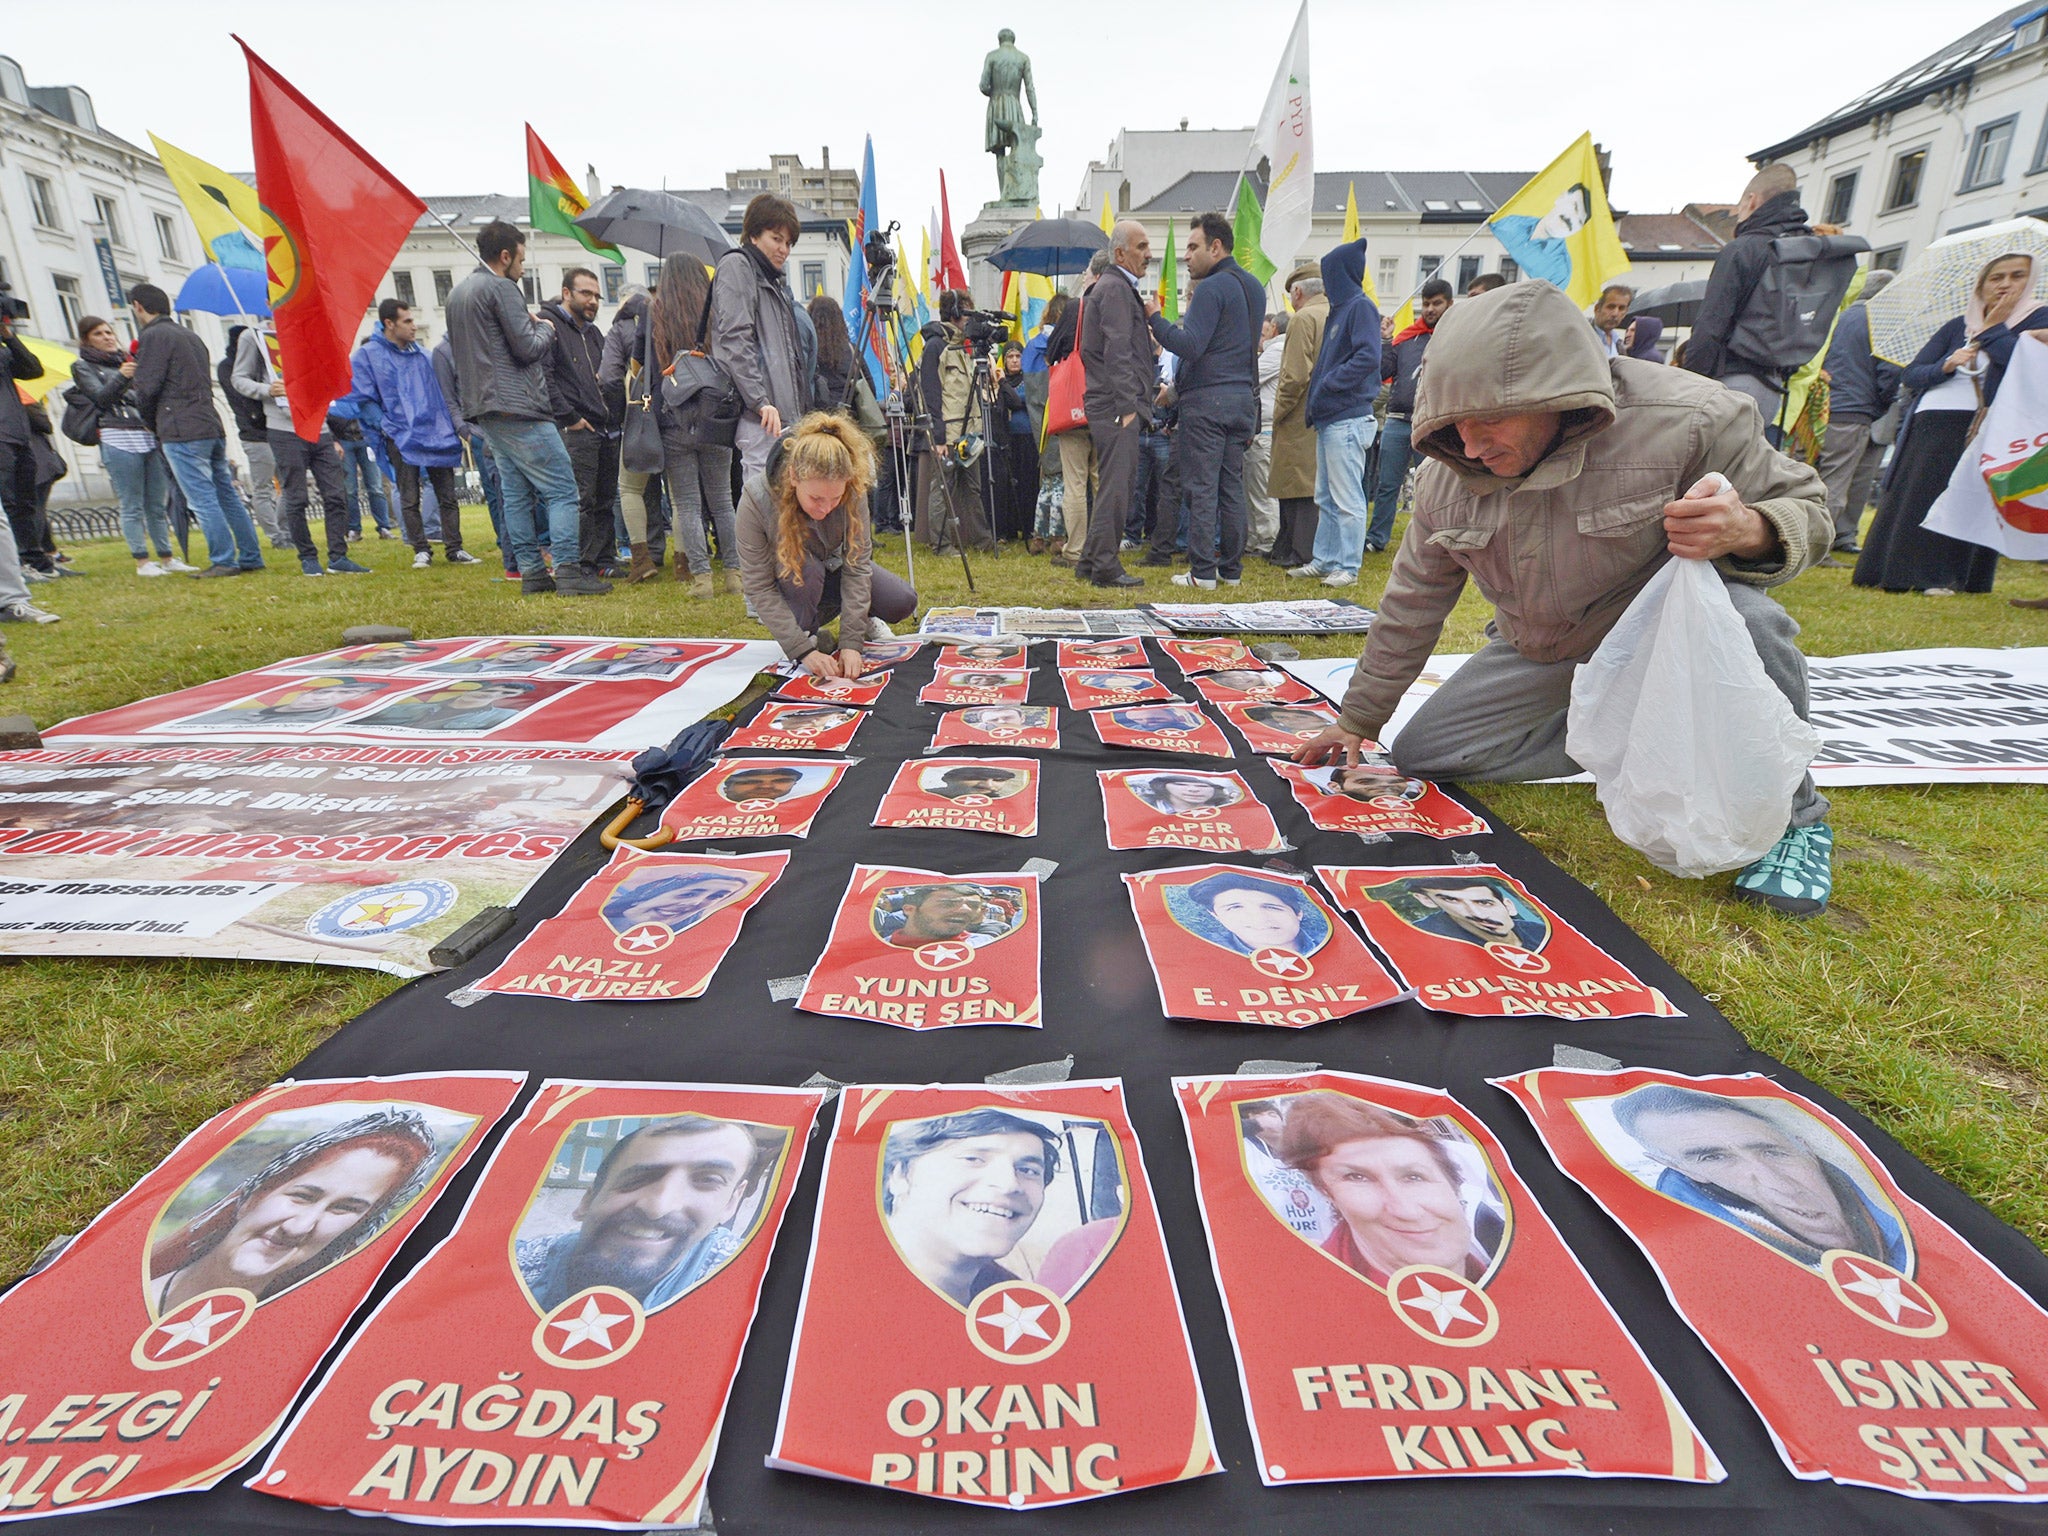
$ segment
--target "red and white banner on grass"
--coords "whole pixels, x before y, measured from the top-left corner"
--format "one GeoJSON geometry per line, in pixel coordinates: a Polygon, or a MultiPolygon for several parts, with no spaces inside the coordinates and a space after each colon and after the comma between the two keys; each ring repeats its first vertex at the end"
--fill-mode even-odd
{"type": "Polygon", "coordinates": [[[480,1072],[281,1083],[210,1119],[76,1237],[56,1260],[0,1298],[0,1350],[6,1390],[0,1401],[0,1521],[96,1509],[162,1494],[211,1487],[261,1448],[409,1233],[517,1095],[525,1074],[480,1072]]]}
{"type": "Polygon", "coordinates": [[[935,671],[933,681],[922,688],[918,697],[921,704],[957,707],[1005,703],[1022,704],[1028,697],[1031,673],[1029,668],[995,669],[977,666],[961,667],[939,666],[935,671]]]}
{"type": "Polygon", "coordinates": [[[1038,829],[1038,763],[1032,759],[932,758],[901,764],[877,810],[872,826],[977,831],[1019,837],[1034,837],[1038,829]]]}
{"type": "Polygon", "coordinates": [[[1545,1016],[1566,1019],[1684,1016],[1658,988],[1650,987],[1530,894],[1522,883],[1492,864],[1395,866],[1372,868],[1317,866],[1316,872],[1342,907],[1354,915],[1425,1006],[1436,1011],[1479,1017],[1545,1016]]]}
{"type": "Polygon", "coordinates": [[[1908,1197],[1857,1136],[1816,1104],[1758,1075],[1692,1078],[1648,1069],[1601,1072],[1544,1069],[1497,1081],[1529,1115],[1552,1158],[1626,1230],[1655,1268],[1668,1297],[1756,1408],[1791,1473],[1926,1498],[2048,1501],[2048,1439],[2040,1405],[2048,1404],[2048,1314],[1934,1214],[1908,1197]]]}
{"type": "Polygon", "coordinates": [[[1082,711],[1118,706],[1178,700],[1179,696],[1159,682],[1149,669],[1126,668],[1061,671],[1059,675],[1068,707],[1082,711]]]}
{"type": "Polygon", "coordinates": [[[1056,665],[1060,671],[1135,668],[1149,668],[1151,664],[1142,641],[1135,638],[1122,638],[1091,641],[1057,640],[1056,665]]]}
{"type": "Polygon", "coordinates": [[[470,985],[477,992],[558,997],[574,1001],[682,1000],[702,996],[737,936],[745,917],[781,876],[790,858],[784,849],[751,854],[647,852],[621,845],[609,862],[573,895],[560,914],[539,923],[489,975],[470,985]]]}
{"type": "Polygon", "coordinates": [[[796,1007],[807,1012],[870,1020],[915,1030],[971,1025],[1041,1026],[1039,877],[1036,873],[947,874],[921,869],[855,864],[826,947],[809,973],[796,1007]]]}
{"type": "Polygon", "coordinates": [[[851,764],[842,760],[723,757],[684,788],[661,814],[661,825],[679,842],[720,838],[807,837],[816,816],[851,764]]]}
{"type": "Polygon", "coordinates": [[[1158,642],[1167,655],[1178,665],[1186,676],[1222,670],[1258,670],[1262,664],[1241,641],[1234,639],[1197,640],[1177,639],[1163,639],[1158,642]]]}
{"type": "Polygon", "coordinates": [[[1060,744],[1056,710],[1050,706],[1018,705],[977,706],[948,712],[942,715],[927,751],[979,747],[1058,751],[1060,744]]]}
{"type": "Polygon", "coordinates": [[[1287,847],[1270,812],[1238,772],[1177,769],[1108,769],[1097,774],[1103,800],[1108,845],[1113,851],[1169,847],[1216,852],[1279,852],[1287,847]]]}
{"type": "Polygon", "coordinates": [[[1177,703],[1144,705],[1098,710],[1086,716],[1103,745],[1229,760],[1236,755],[1219,727],[1194,705],[1177,703]]]}
{"type": "Polygon", "coordinates": [[[821,1094],[809,1090],[547,1081],[494,1153],[453,1232],[373,1312],[247,1487],[313,1505],[443,1524],[518,1522],[632,1529],[697,1525],[729,1391],[821,1094]]]}
{"type": "Polygon", "coordinates": [[[722,742],[720,751],[732,752],[774,750],[797,751],[847,751],[866,715],[862,710],[840,705],[770,701],[766,702],[748,723],[737,728],[722,742]]]}
{"type": "Polygon", "coordinates": [[[1200,1077],[1175,1079],[1217,1280],[1224,1298],[1261,1477],[1269,1486],[1344,1479],[1494,1475],[1634,1476],[1718,1483],[1726,1476],[1718,1460],[1549,1221],[1486,1126],[1439,1089],[1329,1071],[1294,1077],[1200,1077]]]}
{"type": "Polygon", "coordinates": [[[1319,830],[1355,833],[1370,840],[1383,840],[1398,832],[1444,840],[1489,833],[1492,828],[1481,815],[1464,807],[1432,783],[1402,775],[1386,756],[1367,745],[1358,764],[1308,768],[1278,757],[1267,765],[1290,785],[1295,799],[1319,830]]]}
{"type": "Polygon", "coordinates": [[[996,1508],[1040,1508],[1221,1471],[1156,1211],[1118,1081],[1028,1087],[851,1087],[842,1094],[823,1181],[799,1321],[770,1465],[996,1508]]]}
{"type": "Polygon", "coordinates": [[[1359,1013],[1412,995],[1384,967],[1303,877],[1219,863],[1122,875],[1167,1016],[1297,1028],[1359,1013]]]}

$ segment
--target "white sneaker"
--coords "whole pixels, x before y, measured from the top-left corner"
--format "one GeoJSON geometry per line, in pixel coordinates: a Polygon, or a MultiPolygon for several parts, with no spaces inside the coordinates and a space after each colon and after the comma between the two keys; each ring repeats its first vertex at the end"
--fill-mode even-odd
{"type": "Polygon", "coordinates": [[[876,642],[892,638],[894,633],[892,629],[886,622],[871,616],[869,620],[867,638],[869,642],[876,642]]]}
{"type": "MultiPolygon", "coordinates": [[[[458,550],[453,553],[446,555],[446,562],[455,565],[472,565],[481,563],[478,558],[470,554],[465,550],[458,550]]],[[[415,565],[419,564],[417,559],[415,565]]]]}
{"type": "Polygon", "coordinates": [[[1340,571],[1333,571],[1322,577],[1321,584],[1330,587],[1347,587],[1356,584],[1357,577],[1355,572],[1340,571]]]}
{"type": "Polygon", "coordinates": [[[1241,585],[1241,578],[1219,578],[1218,578],[1222,585],[1233,587],[1237,587],[1241,585]]]}
{"type": "Polygon", "coordinates": [[[45,624],[59,622],[61,616],[43,609],[28,601],[22,600],[0,608],[0,622],[15,622],[45,624]]]}
{"type": "Polygon", "coordinates": [[[177,558],[167,557],[161,561],[161,567],[165,572],[174,573],[190,573],[199,569],[177,558]]]}
{"type": "Polygon", "coordinates": [[[169,573],[154,560],[146,560],[138,564],[136,575],[143,578],[165,577],[169,573]]]}
{"type": "Polygon", "coordinates": [[[1202,578],[1194,576],[1191,572],[1182,572],[1171,576],[1171,584],[1180,587],[1190,587],[1213,591],[1217,585],[1216,578],[1202,578]]]}
{"type": "Polygon", "coordinates": [[[431,552],[422,550],[415,553],[412,565],[415,570],[428,568],[431,564],[431,552]]]}
{"type": "Polygon", "coordinates": [[[1312,561],[1289,569],[1286,573],[1290,578],[1320,578],[1328,574],[1328,569],[1312,561]]]}

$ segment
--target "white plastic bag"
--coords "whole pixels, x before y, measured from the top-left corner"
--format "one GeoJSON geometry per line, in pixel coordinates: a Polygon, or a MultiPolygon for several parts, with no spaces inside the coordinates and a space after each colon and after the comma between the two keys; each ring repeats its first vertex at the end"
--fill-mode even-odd
{"type": "Polygon", "coordinates": [[[1786,831],[1793,794],[1822,742],[1770,679],[1716,569],[1707,561],[1673,558],[1652,577],[1596,651],[1573,675],[1566,744],[1569,755],[1591,773],[1614,834],[1665,871],[1693,879],[1747,865],[1767,852],[1786,831]]]}

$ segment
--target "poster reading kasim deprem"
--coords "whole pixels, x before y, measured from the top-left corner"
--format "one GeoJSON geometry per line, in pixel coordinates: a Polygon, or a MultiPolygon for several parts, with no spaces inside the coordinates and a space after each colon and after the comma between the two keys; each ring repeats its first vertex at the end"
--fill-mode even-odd
{"type": "Polygon", "coordinates": [[[717,838],[807,837],[814,819],[851,764],[843,760],[727,756],[717,759],[674,798],[661,814],[661,824],[679,843],[717,838]]]}

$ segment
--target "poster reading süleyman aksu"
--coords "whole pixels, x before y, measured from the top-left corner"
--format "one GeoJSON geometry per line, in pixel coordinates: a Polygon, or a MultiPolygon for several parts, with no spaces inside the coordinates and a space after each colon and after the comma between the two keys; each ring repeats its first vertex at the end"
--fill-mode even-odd
{"type": "Polygon", "coordinates": [[[1270,1485],[1357,1478],[1493,1475],[1636,1476],[1714,1482],[1725,1476],[1716,1457],[1524,1187],[1491,1132],[1443,1091],[1347,1073],[1176,1079],[1219,1287],[1223,1293],[1263,1480],[1270,1485]]]}
{"type": "Polygon", "coordinates": [[[628,1528],[696,1525],[728,1395],[808,1130],[823,1095],[808,1090],[548,1081],[494,1154],[453,1233],[371,1314],[248,1487],[308,1504],[436,1522],[533,1522],[628,1528]]]}
{"type": "Polygon", "coordinates": [[[214,1485],[261,1447],[397,1250],[487,1130],[510,1108],[524,1074],[486,1072],[282,1083],[211,1119],[79,1235],[53,1262],[0,1299],[0,1521],[87,1510],[214,1485]]]}
{"type": "Polygon", "coordinates": [[[1118,1081],[1091,1081],[1020,1090],[970,1086],[849,1088],[842,1096],[824,1176],[805,1289],[770,1465],[991,1507],[1039,1508],[1220,1471],[1156,1211],[1118,1081]]]}
{"type": "Polygon", "coordinates": [[[1756,1408],[1791,1473],[1927,1498],[2048,1502],[2048,1314],[1935,1214],[1906,1195],[1864,1143],[1822,1107],[1760,1075],[1693,1078],[1644,1068],[1606,1073],[1545,1069],[1497,1081],[1529,1115],[1552,1158],[1623,1227],[1653,1265],[1671,1301],[1756,1408]]]}

